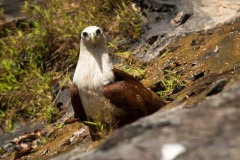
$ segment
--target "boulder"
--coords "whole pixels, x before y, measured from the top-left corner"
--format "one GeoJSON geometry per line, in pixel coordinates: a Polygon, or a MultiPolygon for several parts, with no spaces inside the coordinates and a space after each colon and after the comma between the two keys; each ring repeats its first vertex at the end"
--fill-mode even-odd
{"type": "Polygon", "coordinates": [[[221,24],[228,23],[235,20],[236,18],[240,16],[240,0],[200,0],[196,1],[188,0],[140,0],[138,5],[141,6],[145,22],[144,33],[139,43],[135,46],[133,54],[137,55],[142,61],[147,62],[153,59],[161,54],[170,42],[173,36],[181,37],[188,33],[211,29],[221,24]],[[156,36],[155,41],[150,44],[146,42],[156,36]]]}
{"type": "Polygon", "coordinates": [[[216,160],[214,159],[223,160],[229,159],[234,160],[238,160],[240,156],[240,126],[239,122],[240,116],[240,76],[233,79],[224,87],[223,91],[217,94],[207,97],[202,101],[197,104],[193,104],[187,105],[183,103],[176,108],[165,112],[160,111],[150,116],[141,119],[131,124],[120,129],[114,133],[98,148],[90,152],[83,154],[78,154],[78,148],[62,156],[57,157],[53,160],[65,160],[69,159],[74,160],[98,160],[102,159],[107,160],[119,159],[130,160],[140,159],[163,160],[182,160],[191,159],[198,160],[203,159],[216,160]]]}

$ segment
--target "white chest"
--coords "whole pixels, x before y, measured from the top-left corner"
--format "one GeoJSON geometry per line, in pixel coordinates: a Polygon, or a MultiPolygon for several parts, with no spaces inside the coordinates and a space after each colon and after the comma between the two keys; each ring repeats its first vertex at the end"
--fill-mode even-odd
{"type": "Polygon", "coordinates": [[[104,48],[92,48],[90,51],[85,48],[81,47],[80,54],[77,66],[74,74],[73,81],[73,82],[78,88],[81,99],[82,104],[87,116],[91,115],[91,112],[95,110],[96,108],[100,108],[103,106],[98,102],[102,101],[101,99],[105,97],[103,96],[102,91],[102,87],[112,82],[114,82],[114,75],[112,71],[113,66],[110,60],[109,56],[104,48]],[[94,107],[95,109],[92,108],[94,107]]]}
{"type": "Polygon", "coordinates": [[[79,90],[97,90],[102,87],[102,86],[114,81],[114,76],[112,70],[113,67],[108,54],[107,53],[103,48],[92,48],[91,51],[87,50],[83,48],[80,53],[80,54],[77,66],[74,74],[73,81],[77,86],[79,90]]]}

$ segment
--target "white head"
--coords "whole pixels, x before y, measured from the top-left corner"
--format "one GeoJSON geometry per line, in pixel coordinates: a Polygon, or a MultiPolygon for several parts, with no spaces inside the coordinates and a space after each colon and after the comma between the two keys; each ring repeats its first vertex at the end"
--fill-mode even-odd
{"type": "Polygon", "coordinates": [[[87,27],[82,31],[81,36],[81,43],[83,43],[86,47],[99,46],[99,45],[104,46],[106,45],[105,37],[103,33],[102,29],[96,26],[90,26],[88,27],[87,27]]]}
{"type": "Polygon", "coordinates": [[[108,54],[106,40],[104,35],[102,29],[96,26],[89,26],[83,30],[81,34],[81,38],[80,53],[78,62],[74,75],[73,81],[77,86],[80,90],[85,88],[89,89],[94,90],[101,88],[101,87],[110,83],[114,81],[114,75],[112,71],[113,67],[108,54]]]}

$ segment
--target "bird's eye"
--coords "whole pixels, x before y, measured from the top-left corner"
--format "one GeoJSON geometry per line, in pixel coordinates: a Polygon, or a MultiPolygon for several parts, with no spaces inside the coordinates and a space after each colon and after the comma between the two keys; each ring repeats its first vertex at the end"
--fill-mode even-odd
{"type": "Polygon", "coordinates": [[[85,39],[88,35],[87,32],[83,32],[83,36],[85,39]]]}
{"type": "Polygon", "coordinates": [[[101,30],[99,29],[97,29],[96,32],[97,35],[101,34],[101,30]]]}

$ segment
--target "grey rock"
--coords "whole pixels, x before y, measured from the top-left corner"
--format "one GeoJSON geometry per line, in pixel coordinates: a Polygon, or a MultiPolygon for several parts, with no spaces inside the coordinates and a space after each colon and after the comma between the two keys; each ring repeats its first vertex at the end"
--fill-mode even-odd
{"type": "Polygon", "coordinates": [[[24,0],[10,0],[12,1],[7,0],[3,0],[2,4],[0,4],[0,7],[4,9],[4,14],[15,17],[21,15],[21,8],[24,3],[24,0]]]}
{"type": "Polygon", "coordinates": [[[170,22],[173,26],[177,26],[176,27],[181,25],[185,23],[191,16],[191,14],[187,13],[187,14],[182,11],[178,13],[175,18],[173,18],[170,22]]]}
{"type": "Polygon", "coordinates": [[[58,123],[62,123],[67,119],[71,117],[74,117],[74,112],[71,102],[69,88],[66,88],[58,90],[58,93],[56,98],[56,102],[55,102],[57,106],[61,108],[61,110],[65,110],[65,112],[62,116],[57,122],[58,123]]]}
{"type": "Polygon", "coordinates": [[[148,117],[143,118],[131,124],[120,129],[114,133],[97,149],[88,153],[82,154],[78,154],[77,149],[71,152],[54,159],[63,160],[67,159],[78,160],[131,160],[139,159],[160,160],[166,160],[168,156],[172,156],[176,160],[182,160],[191,159],[198,160],[202,159],[217,160],[224,160],[229,159],[234,160],[238,160],[240,156],[240,126],[239,122],[240,116],[240,82],[238,77],[227,84],[222,92],[206,98],[201,102],[199,104],[186,106],[185,104],[179,105],[179,107],[166,112],[162,112],[160,111],[148,117]]]}
{"type": "Polygon", "coordinates": [[[133,54],[140,58],[145,62],[149,61],[153,59],[162,53],[158,51],[157,46],[162,46],[162,43],[168,41],[165,39],[170,39],[174,36],[183,36],[187,33],[189,33],[213,28],[220,24],[228,23],[234,20],[240,16],[240,0],[211,0],[213,1],[203,0],[194,1],[188,0],[168,0],[164,1],[160,0],[146,0],[139,4],[143,7],[143,12],[146,17],[145,21],[147,25],[145,26],[143,35],[140,42],[135,46],[133,54]],[[150,46],[145,43],[148,38],[159,35],[157,36],[162,35],[157,42],[150,46]],[[183,13],[183,21],[181,20],[174,25],[172,24],[174,20],[179,13],[183,13]],[[143,48],[147,48],[147,51],[143,49],[143,48]]]}
{"type": "Polygon", "coordinates": [[[212,85],[208,91],[209,92],[205,95],[210,96],[211,96],[218,93],[222,91],[227,83],[228,82],[227,79],[221,79],[219,80],[218,80],[212,85]]]}

